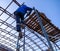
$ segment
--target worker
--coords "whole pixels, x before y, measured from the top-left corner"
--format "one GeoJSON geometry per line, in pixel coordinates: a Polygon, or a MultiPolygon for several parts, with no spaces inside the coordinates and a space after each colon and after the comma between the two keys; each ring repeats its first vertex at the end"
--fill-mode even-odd
{"type": "Polygon", "coordinates": [[[29,13],[25,16],[29,16],[32,10],[33,9],[29,7],[23,4],[23,5],[20,6],[14,13],[14,14],[16,17],[16,28],[19,33],[20,40],[23,36],[22,35],[21,28],[20,24],[21,25],[20,23],[24,23],[24,16],[27,12],[29,13]]]}

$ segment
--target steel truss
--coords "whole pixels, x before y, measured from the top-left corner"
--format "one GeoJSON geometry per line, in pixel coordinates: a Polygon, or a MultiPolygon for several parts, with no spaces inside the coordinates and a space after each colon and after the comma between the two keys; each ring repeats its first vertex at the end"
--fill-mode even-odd
{"type": "MultiPolygon", "coordinates": [[[[14,2],[17,6],[20,6],[20,4],[16,0],[12,0],[5,9],[0,6],[0,11],[2,11],[2,13],[0,15],[1,16],[4,13],[7,14],[9,17],[5,21],[0,19],[0,23],[2,24],[0,26],[2,26],[3,24],[7,26],[5,29],[0,28],[1,33],[3,32],[9,35],[12,36],[17,39],[19,37],[15,35],[17,32],[16,32],[13,34],[13,33],[11,33],[12,30],[15,30],[16,31],[16,27],[12,26],[13,23],[16,22],[14,21],[10,24],[6,22],[10,17],[14,19],[15,19],[13,14],[12,14],[9,11],[7,11],[7,8],[9,8],[9,6],[14,2]],[[8,27],[11,28],[12,30],[9,31],[6,30],[8,27]]],[[[56,43],[59,38],[60,38],[60,35],[59,34],[60,34],[60,30],[52,24],[50,23],[50,20],[48,20],[47,18],[46,19],[43,17],[49,23],[45,25],[45,28],[46,28],[47,32],[49,32],[50,30],[54,28],[55,31],[56,31],[55,33],[51,33],[48,35],[50,39],[51,42],[55,43],[56,47],[58,47],[60,49],[60,47],[56,43]],[[48,28],[49,30],[47,30],[48,28]],[[53,36],[51,34],[53,34],[53,36]],[[53,39],[52,37],[54,37],[53,39]],[[50,29],[49,28],[50,28],[50,29]],[[58,34],[58,35],[57,35],[58,34]],[[57,37],[57,38],[56,37],[57,37]],[[56,38],[56,39],[55,38],[56,38]]],[[[43,39],[38,34],[40,34],[41,35],[42,33],[41,33],[41,29],[39,31],[37,31],[38,29],[40,27],[38,26],[38,28],[36,26],[37,30],[34,29],[34,27],[32,28],[28,24],[28,23],[27,23],[29,19],[31,19],[31,18],[35,13],[31,15],[30,15],[28,19],[25,20],[26,24],[27,27],[26,28],[29,29],[26,32],[29,30],[30,32],[33,33],[38,39],[41,40],[44,44],[49,49],[48,44],[46,44],[46,42],[43,41],[43,39]],[[34,33],[37,32],[38,34],[34,33]]],[[[25,38],[29,39],[31,41],[42,51],[44,51],[34,40],[32,40],[32,38],[25,34],[25,38]]],[[[2,36],[2,33],[0,37],[6,39],[10,41],[13,43],[16,44],[16,41],[14,39],[11,39],[9,37],[5,37],[5,35],[4,36],[2,36]]],[[[32,47],[32,45],[29,44],[29,43],[25,42],[25,45],[26,45],[31,48],[32,50],[35,51],[34,47],[32,47]]],[[[5,43],[16,49],[15,47],[15,45],[12,46],[12,44],[9,44],[9,42],[8,43],[5,43]]],[[[35,21],[32,19],[33,22],[35,21]]],[[[36,17],[35,20],[36,20],[36,17]]],[[[45,24],[45,23],[42,23],[45,24]]],[[[23,41],[20,41],[23,42],[23,41]]],[[[23,45],[20,48],[22,47],[23,45]]],[[[33,23],[31,22],[31,23],[33,23]]],[[[42,15],[43,16],[43,15],[42,15]]],[[[43,36],[43,35],[42,35],[43,36]]],[[[26,40],[26,39],[25,39],[26,40]]],[[[7,49],[8,49],[8,48],[7,49]]]]}

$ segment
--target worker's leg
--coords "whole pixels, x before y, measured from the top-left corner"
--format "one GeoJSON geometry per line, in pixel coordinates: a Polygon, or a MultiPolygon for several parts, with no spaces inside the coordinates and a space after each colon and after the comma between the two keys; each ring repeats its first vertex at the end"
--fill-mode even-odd
{"type": "Polygon", "coordinates": [[[16,28],[19,33],[19,39],[23,38],[22,37],[21,27],[20,23],[21,25],[20,18],[19,16],[16,16],[16,28]]]}
{"type": "Polygon", "coordinates": [[[24,14],[23,14],[19,12],[18,13],[14,13],[21,18],[21,23],[24,23],[24,14]]]}
{"type": "Polygon", "coordinates": [[[22,38],[21,26],[21,22],[20,19],[23,19],[24,21],[24,18],[22,18],[22,14],[20,13],[16,13],[15,11],[16,19],[16,25],[17,23],[16,28],[19,33],[19,38],[22,38]]]}
{"type": "Polygon", "coordinates": [[[21,16],[21,26],[23,30],[25,26],[24,27],[25,23],[24,20],[24,16],[21,16]]]}
{"type": "Polygon", "coordinates": [[[18,12],[14,12],[15,17],[16,16],[15,20],[16,18],[16,28],[19,33],[21,30],[20,24],[20,20],[19,13],[18,12]]]}
{"type": "Polygon", "coordinates": [[[24,23],[24,16],[21,16],[21,23],[25,24],[24,23]]]}
{"type": "Polygon", "coordinates": [[[16,28],[19,33],[21,31],[20,22],[20,17],[18,16],[16,16],[16,28]]]}
{"type": "Polygon", "coordinates": [[[25,25],[24,20],[24,15],[21,13],[19,13],[19,15],[21,19],[21,28],[24,29],[24,23],[25,25]]]}

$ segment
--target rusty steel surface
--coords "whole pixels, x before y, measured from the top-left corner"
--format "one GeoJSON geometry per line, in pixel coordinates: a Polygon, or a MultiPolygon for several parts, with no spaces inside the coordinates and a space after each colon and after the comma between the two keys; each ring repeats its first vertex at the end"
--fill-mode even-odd
{"type": "MultiPolygon", "coordinates": [[[[51,23],[51,21],[47,18],[45,14],[43,13],[38,12],[39,14],[39,16],[41,16],[42,21],[44,28],[45,26],[46,32],[47,32],[49,37],[52,42],[54,42],[60,38],[56,38],[56,37],[60,37],[59,33],[60,35],[60,30],[55,26],[51,23]]],[[[34,11],[29,17],[29,18],[25,20],[27,26],[31,29],[32,29],[37,32],[41,35],[44,36],[42,33],[41,27],[39,25],[39,20],[38,22],[37,17],[34,11]]]]}

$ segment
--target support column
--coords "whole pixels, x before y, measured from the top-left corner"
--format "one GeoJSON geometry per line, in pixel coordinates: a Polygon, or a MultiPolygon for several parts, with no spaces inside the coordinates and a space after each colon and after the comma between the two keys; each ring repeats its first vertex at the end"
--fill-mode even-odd
{"type": "Polygon", "coordinates": [[[19,51],[20,49],[19,41],[19,37],[18,36],[17,44],[16,51],[19,51]]]}
{"type": "Polygon", "coordinates": [[[34,7],[34,10],[37,16],[39,23],[39,24],[41,27],[42,31],[44,35],[47,40],[50,50],[50,51],[54,51],[49,39],[48,34],[47,34],[42,22],[41,18],[38,13],[36,9],[34,7]]]}
{"type": "Polygon", "coordinates": [[[25,51],[25,25],[24,27],[24,39],[23,44],[24,42],[23,47],[23,51],[25,51]]]}

